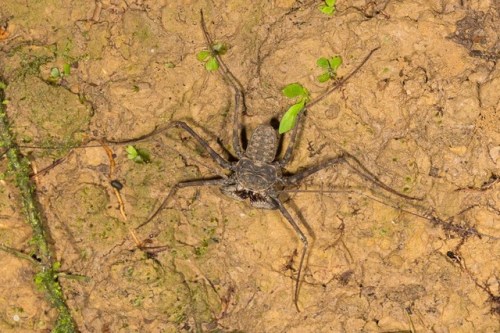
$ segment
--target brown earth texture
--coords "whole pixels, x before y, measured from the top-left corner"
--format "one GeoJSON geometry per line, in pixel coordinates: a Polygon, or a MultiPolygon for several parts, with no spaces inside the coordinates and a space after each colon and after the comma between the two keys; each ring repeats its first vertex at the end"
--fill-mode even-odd
{"type": "MultiPolygon", "coordinates": [[[[323,1],[265,1],[31,0],[3,0],[0,9],[0,73],[6,85],[6,108],[18,142],[36,174],[32,177],[55,258],[61,264],[59,280],[79,331],[86,332],[500,332],[500,138],[499,1],[490,0],[338,0],[333,16],[320,12],[323,1]],[[180,181],[228,175],[187,132],[175,128],[133,144],[150,153],[151,163],[139,164],[127,158],[126,145],[100,144],[98,138],[118,141],[140,137],[173,120],[185,120],[224,158],[232,151],[233,92],[219,73],[207,71],[196,55],[207,48],[199,20],[202,9],[211,37],[229,47],[222,59],[244,88],[247,108],[242,124],[248,136],[257,125],[279,119],[293,102],[280,92],[288,83],[299,82],[308,89],[313,100],[335,82],[317,82],[323,70],[315,64],[318,58],[339,55],[343,58],[337,77],[346,77],[377,46],[371,58],[342,87],[306,111],[292,160],[285,170],[291,174],[347,151],[392,189],[423,200],[410,200],[391,194],[342,165],[324,169],[279,196],[307,236],[310,244],[295,308],[294,293],[302,243],[279,210],[262,210],[224,196],[216,187],[181,188],[151,222],[137,229],[155,210],[173,185],[180,181]],[[119,192],[110,184],[117,179],[124,186],[119,192]]],[[[50,332],[58,314],[34,281],[36,267],[29,261],[0,251],[0,332],[50,332]]],[[[0,164],[0,244],[30,254],[32,232],[22,213],[20,198],[3,155],[0,164]]]]}

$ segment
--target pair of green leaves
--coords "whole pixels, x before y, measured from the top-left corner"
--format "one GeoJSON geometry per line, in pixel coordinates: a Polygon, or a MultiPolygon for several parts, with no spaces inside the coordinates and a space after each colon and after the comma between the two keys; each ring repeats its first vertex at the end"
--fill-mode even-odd
{"type": "Polygon", "coordinates": [[[336,0],[324,0],[324,4],[318,9],[323,13],[328,15],[332,15],[335,13],[336,9],[335,4],[336,6],[336,0]]]}
{"type": "Polygon", "coordinates": [[[283,116],[280,122],[279,129],[280,134],[286,133],[295,127],[296,121],[299,114],[303,109],[310,98],[309,93],[301,84],[297,83],[293,83],[284,87],[282,91],[283,95],[289,98],[296,98],[297,102],[290,107],[283,116]]]}
{"type": "Polygon", "coordinates": [[[323,57],[318,59],[317,61],[317,65],[324,70],[323,74],[322,74],[317,77],[318,81],[322,83],[327,81],[331,79],[335,79],[337,76],[337,69],[342,65],[343,61],[341,57],[339,56],[334,56],[329,59],[323,57]]]}
{"type": "Polygon", "coordinates": [[[69,76],[71,72],[71,65],[66,63],[63,66],[62,70],[57,67],[55,67],[51,68],[50,75],[51,78],[54,79],[59,79],[64,77],[65,76],[69,76]]]}
{"type": "Polygon", "coordinates": [[[217,55],[222,55],[226,53],[227,52],[227,48],[225,44],[221,43],[217,43],[213,45],[212,46],[212,50],[203,50],[197,53],[196,58],[201,62],[205,62],[205,66],[206,70],[211,71],[215,71],[219,68],[219,64],[216,58],[217,55]]]}
{"type": "MultiPolygon", "coordinates": [[[[283,95],[289,98],[296,98],[296,103],[289,108],[283,116],[280,122],[279,129],[280,134],[286,133],[295,127],[296,121],[299,114],[304,108],[306,104],[310,99],[309,91],[298,83],[293,83],[284,87],[282,91],[283,95]]],[[[317,60],[317,64],[320,68],[324,69],[324,73],[316,78],[321,82],[325,82],[331,79],[335,79],[337,76],[337,70],[343,62],[341,56],[334,56],[330,58],[326,58],[322,57],[317,60]]]]}

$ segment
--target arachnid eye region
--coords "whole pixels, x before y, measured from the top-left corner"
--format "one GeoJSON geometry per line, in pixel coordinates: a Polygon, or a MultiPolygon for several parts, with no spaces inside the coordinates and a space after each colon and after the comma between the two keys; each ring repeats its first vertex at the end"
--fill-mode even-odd
{"type": "Polygon", "coordinates": [[[242,188],[240,185],[229,184],[231,185],[223,185],[220,189],[223,194],[229,197],[238,201],[249,200],[250,205],[255,208],[264,209],[274,210],[279,208],[276,202],[269,195],[242,188]]]}

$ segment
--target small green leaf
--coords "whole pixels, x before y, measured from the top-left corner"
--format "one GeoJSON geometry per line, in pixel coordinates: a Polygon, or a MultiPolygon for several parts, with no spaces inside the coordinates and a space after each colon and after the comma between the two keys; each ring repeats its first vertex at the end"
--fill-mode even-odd
{"type": "Polygon", "coordinates": [[[335,7],[331,7],[324,5],[320,7],[320,11],[325,14],[330,15],[332,15],[334,13],[335,9],[335,7]]]}
{"type": "Polygon", "coordinates": [[[52,68],[51,67],[50,75],[51,77],[56,78],[60,77],[60,72],[58,68],[56,67],[52,68]]]}
{"type": "Polygon", "coordinates": [[[335,71],[342,65],[343,61],[341,56],[333,56],[329,61],[330,67],[331,67],[333,71],[335,71]]]}
{"type": "Polygon", "coordinates": [[[321,67],[319,68],[323,68],[325,69],[329,67],[330,66],[329,61],[329,60],[323,57],[322,57],[318,59],[317,60],[317,66],[321,67]]]}
{"type": "Polygon", "coordinates": [[[334,7],[336,3],[336,0],[325,0],[326,5],[329,7],[334,7]]]}
{"type": "Polygon", "coordinates": [[[224,55],[227,51],[227,46],[225,44],[221,43],[217,43],[212,45],[213,50],[219,55],[224,55]]]}
{"type": "Polygon", "coordinates": [[[7,84],[1,81],[0,82],[0,88],[1,90],[5,90],[7,86],[7,84]]]}
{"type": "Polygon", "coordinates": [[[35,273],[34,282],[35,284],[38,289],[43,289],[44,276],[44,272],[40,272],[36,274],[35,273]]]}
{"type": "Polygon", "coordinates": [[[134,161],[136,163],[142,164],[151,162],[150,155],[148,151],[144,149],[133,147],[135,146],[127,146],[126,149],[127,155],[128,153],[127,158],[134,161]]]}
{"type": "Polygon", "coordinates": [[[210,57],[208,61],[206,62],[205,67],[208,71],[216,71],[219,67],[219,65],[217,59],[214,57],[210,57]]]}
{"type": "Polygon", "coordinates": [[[303,109],[305,104],[305,100],[303,98],[300,102],[293,105],[289,108],[282,118],[280,122],[279,129],[279,133],[282,134],[287,132],[294,128],[298,114],[303,109]]]}
{"type": "Polygon", "coordinates": [[[59,271],[61,267],[61,262],[57,261],[53,263],[52,268],[55,271],[59,271]]]}
{"type": "Polygon", "coordinates": [[[69,64],[64,64],[63,67],[63,72],[65,76],[66,76],[70,75],[71,71],[71,65],[69,64]]]}
{"type": "Polygon", "coordinates": [[[331,74],[328,72],[327,72],[323,73],[324,74],[318,76],[317,79],[318,81],[322,83],[327,81],[331,79],[331,74]]]}
{"type": "Polygon", "coordinates": [[[139,163],[149,163],[151,162],[151,158],[149,153],[147,150],[139,148],[136,148],[138,155],[136,159],[134,159],[134,162],[139,163]]]}
{"type": "Polygon", "coordinates": [[[307,91],[301,84],[297,83],[293,83],[284,87],[282,91],[283,95],[289,98],[293,98],[299,96],[308,96],[308,92],[307,91]]]}
{"type": "Polygon", "coordinates": [[[128,155],[127,157],[130,159],[134,159],[137,155],[138,157],[138,153],[135,147],[130,145],[126,147],[126,151],[128,155]]]}
{"type": "Polygon", "coordinates": [[[196,56],[199,61],[204,61],[210,56],[210,52],[206,50],[201,50],[203,51],[198,52],[196,56]]]}

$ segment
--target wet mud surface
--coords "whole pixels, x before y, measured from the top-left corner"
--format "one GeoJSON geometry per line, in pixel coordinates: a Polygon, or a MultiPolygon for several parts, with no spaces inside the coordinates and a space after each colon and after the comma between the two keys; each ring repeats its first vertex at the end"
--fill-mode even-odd
{"type": "MultiPolygon", "coordinates": [[[[62,273],[85,275],[86,279],[59,278],[81,332],[490,332],[499,331],[500,221],[500,143],[499,122],[500,74],[497,63],[500,50],[498,5],[493,1],[427,1],[339,2],[333,17],[319,12],[320,2],[266,1],[259,2],[167,1],[5,1],[0,10],[0,70],[7,83],[8,110],[18,141],[38,171],[63,158],[57,165],[33,178],[62,273]],[[299,296],[300,313],[293,306],[294,281],[302,243],[278,211],[257,210],[223,196],[217,188],[181,189],[154,221],[133,232],[155,209],[175,182],[225,174],[186,132],[176,129],[135,144],[151,153],[152,163],[138,164],[128,160],[124,145],[108,145],[115,155],[115,167],[98,141],[86,142],[91,138],[121,140],[138,137],[175,119],[189,122],[220,154],[226,154],[220,144],[231,151],[233,95],[219,74],[207,72],[195,55],[206,47],[200,25],[200,8],[204,11],[210,35],[230,48],[222,58],[245,88],[248,111],[243,124],[248,134],[261,123],[280,118],[290,103],[280,92],[287,83],[301,82],[315,98],[328,88],[328,83],[318,83],[316,59],[340,54],[344,60],[338,74],[345,77],[374,48],[381,47],[354,77],[339,90],[307,111],[289,172],[315,165],[346,150],[395,190],[424,199],[412,202],[390,194],[341,166],[321,171],[280,197],[307,234],[311,245],[299,296]],[[123,207],[109,181],[117,179],[125,186],[120,191],[123,207]],[[158,247],[163,251],[141,251],[139,247],[158,247]]],[[[0,253],[0,332],[43,332],[51,329],[56,313],[33,282],[34,269],[29,262],[0,253]]],[[[8,177],[0,182],[0,243],[29,253],[31,232],[22,217],[18,194],[8,177]]],[[[8,171],[3,158],[0,172],[8,171]]]]}

